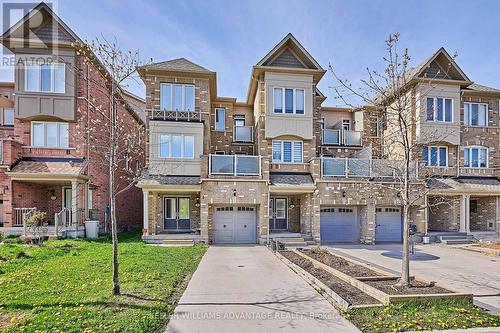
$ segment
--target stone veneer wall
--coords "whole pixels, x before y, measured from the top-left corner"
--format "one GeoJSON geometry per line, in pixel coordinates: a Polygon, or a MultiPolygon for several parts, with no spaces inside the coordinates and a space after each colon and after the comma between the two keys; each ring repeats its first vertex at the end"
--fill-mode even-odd
{"type": "Polygon", "coordinates": [[[496,214],[496,197],[478,197],[476,198],[471,198],[471,200],[477,200],[477,209],[475,213],[471,212],[470,215],[470,231],[485,231],[489,230],[494,231],[497,217],[496,214]]]}
{"type": "Polygon", "coordinates": [[[428,227],[429,231],[460,231],[460,196],[450,197],[451,198],[439,197],[428,197],[428,227]]]}

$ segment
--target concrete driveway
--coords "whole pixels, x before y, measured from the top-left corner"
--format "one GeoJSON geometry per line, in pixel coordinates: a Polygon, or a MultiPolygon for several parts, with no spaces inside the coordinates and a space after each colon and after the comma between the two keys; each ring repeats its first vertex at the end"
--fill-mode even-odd
{"type": "MultiPolygon", "coordinates": [[[[474,303],[489,309],[495,313],[500,313],[500,258],[476,253],[453,247],[441,245],[422,245],[416,247],[416,258],[410,262],[410,275],[420,276],[425,279],[442,283],[460,291],[474,294],[474,303]]],[[[388,244],[386,245],[336,245],[327,247],[334,252],[338,251],[345,255],[388,269],[398,274],[401,272],[401,262],[399,258],[393,258],[401,253],[401,244],[388,244]]]]}
{"type": "Polygon", "coordinates": [[[282,332],[361,332],[348,321],[340,316],[336,310],[310,286],[275,257],[269,250],[262,246],[212,246],[208,250],[194,274],[175,311],[167,328],[167,332],[185,333],[204,332],[272,332],[278,330],[282,332]]]}

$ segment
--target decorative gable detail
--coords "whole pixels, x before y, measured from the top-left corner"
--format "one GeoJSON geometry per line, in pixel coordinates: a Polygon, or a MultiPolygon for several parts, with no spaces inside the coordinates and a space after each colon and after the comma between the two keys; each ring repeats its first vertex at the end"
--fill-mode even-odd
{"type": "Polygon", "coordinates": [[[272,59],[268,66],[282,67],[303,68],[307,68],[293,53],[289,48],[287,48],[273,60],[272,59]]]}
{"type": "Polygon", "coordinates": [[[433,61],[420,75],[420,77],[425,78],[437,79],[441,79],[452,80],[448,72],[449,71],[444,69],[435,61],[433,61]]]}

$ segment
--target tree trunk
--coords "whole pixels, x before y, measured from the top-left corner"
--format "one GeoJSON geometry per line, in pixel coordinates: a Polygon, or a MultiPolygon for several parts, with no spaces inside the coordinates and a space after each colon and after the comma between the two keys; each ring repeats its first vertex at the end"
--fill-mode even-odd
{"type": "Polygon", "coordinates": [[[110,207],[111,230],[112,236],[113,267],[112,278],[112,291],[113,295],[119,295],[120,293],[119,275],[118,266],[118,245],[117,230],[116,211],[115,188],[115,175],[116,153],[116,137],[117,115],[115,100],[115,86],[113,82],[111,93],[111,104],[110,145],[109,168],[109,175],[110,207]]]}
{"type": "Polygon", "coordinates": [[[406,287],[410,287],[410,255],[409,232],[409,205],[410,187],[409,166],[410,162],[407,154],[405,163],[404,178],[404,192],[401,196],[403,201],[403,237],[402,260],[402,266],[401,277],[399,283],[399,285],[406,287]]]}

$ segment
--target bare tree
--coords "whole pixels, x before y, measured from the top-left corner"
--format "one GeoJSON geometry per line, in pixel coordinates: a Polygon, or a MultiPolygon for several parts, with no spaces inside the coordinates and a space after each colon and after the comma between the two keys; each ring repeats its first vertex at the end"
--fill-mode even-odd
{"type": "MultiPolygon", "coordinates": [[[[400,49],[398,44],[399,40],[399,32],[390,35],[386,42],[387,54],[383,59],[385,66],[382,72],[366,68],[367,78],[362,80],[360,88],[353,85],[347,80],[340,78],[330,63],[329,70],[340,85],[333,87],[337,99],[351,107],[364,109],[366,113],[374,114],[382,119],[382,157],[394,159],[389,163],[385,163],[384,167],[392,169],[394,176],[394,183],[390,185],[383,185],[396,192],[402,207],[403,227],[402,270],[399,285],[406,287],[410,286],[410,240],[409,231],[412,212],[416,209],[424,209],[428,206],[422,202],[431,189],[427,186],[429,174],[417,176],[419,168],[417,162],[421,157],[423,143],[444,141],[447,135],[443,135],[439,130],[428,129],[424,131],[420,130],[420,137],[416,138],[420,122],[418,112],[422,112],[423,108],[418,109],[417,105],[425,105],[425,96],[435,87],[434,80],[437,74],[432,77],[428,77],[418,83],[412,80],[415,74],[415,69],[410,67],[410,57],[407,49],[400,49]]],[[[450,62],[447,71],[452,66],[450,62]]]]}
{"type": "Polygon", "coordinates": [[[75,68],[78,76],[88,84],[87,90],[91,90],[97,95],[103,96],[109,102],[105,105],[100,104],[100,99],[87,95],[88,111],[88,120],[85,128],[78,128],[79,134],[84,133],[87,140],[87,149],[95,155],[90,163],[97,163],[107,170],[109,182],[109,215],[111,226],[113,266],[112,279],[112,293],[116,295],[120,294],[120,287],[118,269],[118,249],[116,205],[116,199],[136,184],[140,175],[142,164],[131,165],[133,156],[140,162],[144,156],[145,142],[145,129],[142,123],[129,121],[127,112],[120,112],[120,107],[124,110],[130,106],[125,99],[123,88],[127,81],[134,78],[137,67],[142,65],[138,51],[122,51],[116,41],[110,42],[104,38],[97,38],[93,41],[75,45],[78,54],[83,60],[83,67],[77,64],[75,68]]]}

